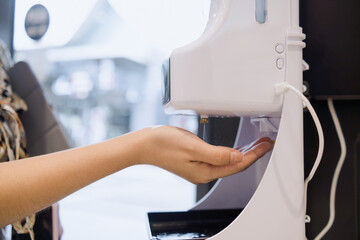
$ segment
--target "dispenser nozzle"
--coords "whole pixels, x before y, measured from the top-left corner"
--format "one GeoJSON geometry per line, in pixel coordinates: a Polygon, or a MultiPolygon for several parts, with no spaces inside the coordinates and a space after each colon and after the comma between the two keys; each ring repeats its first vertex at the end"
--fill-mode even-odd
{"type": "Polygon", "coordinates": [[[205,140],[203,141],[208,142],[209,140],[208,133],[209,135],[209,121],[208,117],[210,116],[207,115],[201,115],[200,118],[200,125],[202,125],[202,140],[205,140]]]}
{"type": "Polygon", "coordinates": [[[208,115],[201,115],[200,118],[200,124],[205,124],[209,123],[208,115]]]}

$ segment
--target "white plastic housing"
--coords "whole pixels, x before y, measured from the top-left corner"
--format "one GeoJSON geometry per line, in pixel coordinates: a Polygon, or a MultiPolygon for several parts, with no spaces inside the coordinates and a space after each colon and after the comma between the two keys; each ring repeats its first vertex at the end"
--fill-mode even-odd
{"type": "Polygon", "coordinates": [[[302,100],[292,92],[282,96],[275,95],[275,84],[285,81],[301,91],[302,85],[302,48],[306,46],[302,41],[305,37],[298,25],[299,15],[298,0],[266,0],[267,15],[264,24],[255,20],[256,0],[213,0],[208,27],[202,36],[191,44],[175,50],[170,58],[169,75],[165,85],[164,98],[165,108],[169,111],[195,110],[200,115],[222,115],[257,116],[252,118],[244,117],[242,121],[235,147],[243,146],[267,132],[267,136],[277,139],[273,151],[258,161],[246,171],[222,179],[216,186],[194,209],[221,209],[239,207],[244,209],[234,221],[219,233],[208,239],[217,240],[240,239],[263,240],[305,240],[305,212],[304,193],[302,100]]]}
{"type": "Polygon", "coordinates": [[[168,114],[185,110],[194,110],[198,115],[229,116],[279,116],[283,101],[282,97],[275,95],[274,88],[276,84],[285,80],[286,50],[286,34],[291,25],[290,16],[290,1],[278,0],[267,1],[266,9],[267,13],[265,23],[259,23],[256,19],[256,0],[212,0],[209,21],[202,36],[190,44],[174,50],[170,57],[168,81],[165,86],[164,106],[168,114]]]}

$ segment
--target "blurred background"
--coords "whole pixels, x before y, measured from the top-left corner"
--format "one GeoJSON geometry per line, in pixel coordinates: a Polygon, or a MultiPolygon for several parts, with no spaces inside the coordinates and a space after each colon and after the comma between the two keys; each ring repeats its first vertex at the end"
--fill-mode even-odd
{"type": "MultiPolygon", "coordinates": [[[[164,114],[161,105],[161,64],[170,54],[173,49],[191,42],[201,35],[205,28],[209,12],[210,0],[130,0],[45,0],[41,1],[29,0],[16,0],[13,47],[15,61],[25,61],[29,63],[42,86],[46,97],[73,147],[77,147],[95,143],[149,126],[167,124],[182,127],[197,134],[198,126],[197,117],[181,116],[168,116],[164,114]]],[[[178,177],[158,168],[147,166],[135,166],[101,180],[66,198],[60,202],[60,215],[64,230],[63,240],[76,239],[143,239],[147,238],[146,213],[150,211],[166,211],[187,210],[194,205],[196,198],[196,190],[195,186],[178,177]]]]}

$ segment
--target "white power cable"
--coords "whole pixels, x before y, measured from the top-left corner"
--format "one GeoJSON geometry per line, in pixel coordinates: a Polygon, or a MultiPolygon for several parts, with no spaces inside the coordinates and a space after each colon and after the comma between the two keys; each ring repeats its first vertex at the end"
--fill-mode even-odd
{"type": "MultiPolygon", "coordinates": [[[[345,160],[346,154],[346,144],[344,136],[341,127],[340,123],[335,110],[332,99],[328,99],[328,105],[330,113],[334,123],[335,127],[340,143],[341,150],[341,154],[334,173],[331,186],[329,204],[329,219],[327,224],[315,238],[314,240],[318,240],[322,239],[332,226],[334,222],[335,218],[335,207],[336,193],[337,185],[342,167],[345,160]]],[[[277,85],[275,90],[277,94],[283,94],[291,90],[299,96],[301,97],[308,109],[313,119],[317,129],[318,133],[319,140],[319,144],[318,153],[314,164],[308,176],[305,181],[305,212],[307,205],[307,192],[308,184],[313,177],[320,163],[323,154],[324,146],[324,137],[322,128],[319,120],[314,109],[309,101],[301,92],[291,85],[285,82],[277,85]]]]}
{"type": "Polygon", "coordinates": [[[330,195],[330,200],[329,207],[330,211],[328,223],[326,225],[322,230],[315,238],[315,240],[320,240],[329,230],[332,226],[335,219],[335,202],[337,185],[339,177],[346,155],[346,144],[344,136],[342,131],[341,126],[334,107],[332,99],[328,99],[328,105],[335,127],[340,143],[341,150],[341,154],[338,161],[333,177],[331,186],[330,195]]]}
{"type": "Polygon", "coordinates": [[[294,92],[296,94],[302,99],[309,111],[313,119],[318,132],[319,144],[317,156],[312,168],[308,176],[305,180],[304,189],[304,195],[305,211],[306,213],[307,205],[307,193],[308,183],[310,182],[314,175],[321,161],[324,149],[324,136],[321,124],[319,119],[316,113],[309,100],[297,89],[293,86],[285,82],[282,83],[278,84],[277,83],[275,90],[276,94],[280,95],[286,93],[290,90],[294,92]]]}

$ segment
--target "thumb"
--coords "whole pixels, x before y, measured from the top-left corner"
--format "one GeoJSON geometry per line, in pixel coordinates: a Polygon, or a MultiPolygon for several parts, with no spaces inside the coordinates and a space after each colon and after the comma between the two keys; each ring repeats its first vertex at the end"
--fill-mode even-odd
{"type": "Polygon", "coordinates": [[[202,151],[199,151],[203,153],[200,159],[201,161],[209,164],[218,166],[232,164],[241,162],[243,159],[243,155],[242,153],[238,151],[228,147],[218,146],[214,146],[207,144],[206,148],[202,151]]]}

